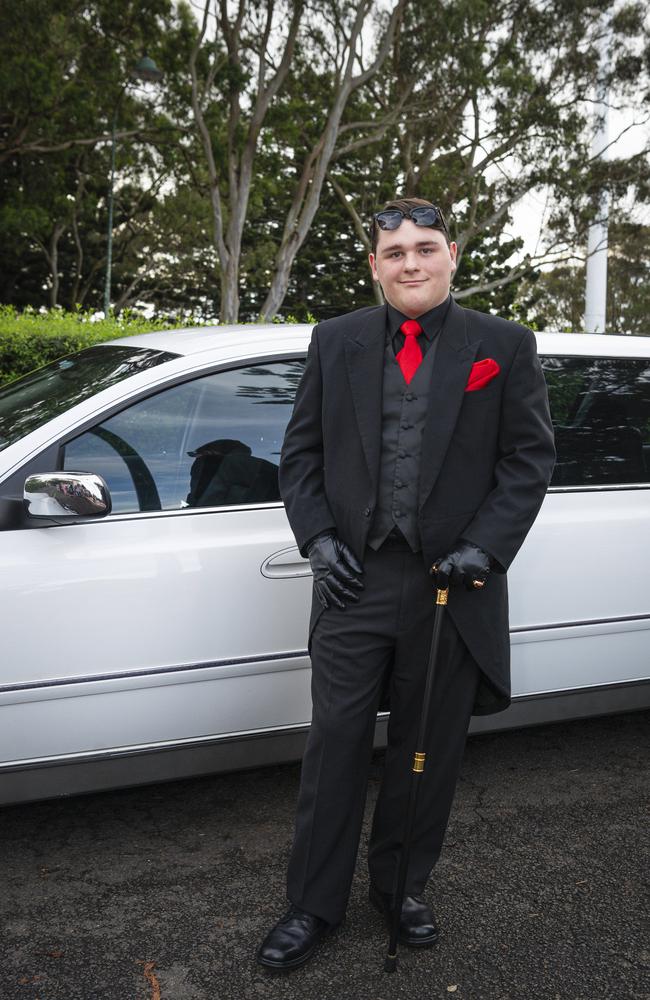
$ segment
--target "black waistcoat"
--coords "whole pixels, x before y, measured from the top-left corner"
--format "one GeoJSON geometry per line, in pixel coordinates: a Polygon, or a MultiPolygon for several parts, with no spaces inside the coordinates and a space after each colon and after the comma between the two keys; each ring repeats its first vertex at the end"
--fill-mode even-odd
{"type": "Polygon", "coordinates": [[[436,336],[428,348],[411,382],[407,385],[394,354],[391,338],[387,337],[384,355],[382,402],[382,425],[381,458],[376,509],[367,542],[373,549],[377,550],[396,524],[415,553],[421,548],[417,519],[421,444],[428,403],[429,387],[438,338],[436,336]]]}

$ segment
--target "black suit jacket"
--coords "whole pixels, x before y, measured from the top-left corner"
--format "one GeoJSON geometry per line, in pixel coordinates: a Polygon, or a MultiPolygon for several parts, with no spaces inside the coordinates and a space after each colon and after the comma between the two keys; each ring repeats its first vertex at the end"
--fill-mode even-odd
{"type": "MultiPolygon", "coordinates": [[[[464,308],[452,300],[441,331],[431,380],[421,453],[418,520],[426,571],[462,537],[482,547],[498,561],[483,590],[452,589],[447,610],[484,674],[474,707],[474,714],[486,714],[506,709],[510,703],[510,652],[506,571],[539,512],[552,472],[556,454],[545,379],[537,356],[534,334],[522,325],[464,308]],[[464,391],[473,363],[486,358],[497,360],[501,370],[482,390],[464,391]]],[[[333,528],[362,561],[376,500],[380,459],[386,307],[370,307],[319,323],[314,329],[304,371],[283,444],[279,473],[280,492],[301,554],[306,556],[305,545],[317,532],[333,528]]],[[[313,595],[309,637],[323,609],[313,595]]]]}

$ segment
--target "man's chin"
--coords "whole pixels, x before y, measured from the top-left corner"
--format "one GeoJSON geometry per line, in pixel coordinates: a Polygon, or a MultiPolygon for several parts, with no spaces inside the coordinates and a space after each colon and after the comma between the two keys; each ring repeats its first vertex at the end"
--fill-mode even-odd
{"type": "Polygon", "coordinates": [[[441,303],[447,297],[447,292],[439,291],[434,294],[430,289],[419,288],[415,285],[402,287],[400,295],[396,297],[399,301],[391,301],[391,305],[404,314],[412,318],[422,315],[441,303]]]}

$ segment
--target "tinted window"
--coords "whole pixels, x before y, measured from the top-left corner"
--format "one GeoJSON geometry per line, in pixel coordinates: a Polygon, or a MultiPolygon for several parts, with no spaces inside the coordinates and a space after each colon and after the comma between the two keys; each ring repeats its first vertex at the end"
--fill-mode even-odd
{"type": "Polygon", "coordinates": [[[573,357],[541,357],[549,392],[550,407],[555,431],[557,459],[551,486],[571,486],[650,483],[650,360],[573,357]]]}
{"type": "Polygon", "coordinates": [[[101,345],[83,350],[55,361],[15,381],[0,389],[0,451],[66,410],[118,382],[142,371],[177,357],[172,353],[123,345],[101,345]]]}
{"type": "Polygon", "coordinates": [[[279,501],[278,469],[281,446],[304,365],[303,360],[254,365],[207,376],[168,389],[134,404],[65,445],[64,468],[71,471],[89,471],[101,474],[109,484],[115,513],[279,501]]]}

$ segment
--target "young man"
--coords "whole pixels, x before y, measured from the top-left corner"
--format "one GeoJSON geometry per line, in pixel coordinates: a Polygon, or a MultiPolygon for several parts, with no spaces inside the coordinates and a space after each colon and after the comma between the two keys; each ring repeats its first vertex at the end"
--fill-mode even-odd
{"type": "Polygon", "coordinates": [[[459,307],[449,293],[457,252],[440,209],[422,199],[398,199],[374,215],[370,269],[383,290],[387,306],[362,309],[316,325],[283,447],[279,473],[281,494],[301,553],[310,559],[314,577],[309,643],[312,666],[312,722],[303,762],[287,891],[291,907],[259,947],[258,962],[270,968],[287,971],[307,961],[320,939],[344,918],[358,848],[377,710],[384,690],[389,691],[390,715],[384,771],[373,818],[368,851],[370,901],[389,921],[393,906],[411,766],[433,624],[435,570],[453,585],[443,625],[426,750],[427,766],[421,778],[399,938],[414,948],[433,945],[439,932],[434,914],[421,895],[442,848],[471,715],[499,712],[510,704],[510,657],[506,571],[536,517],[552,473],[555,454],[546,387],[532,332],[521,325],[459,307]]]}

